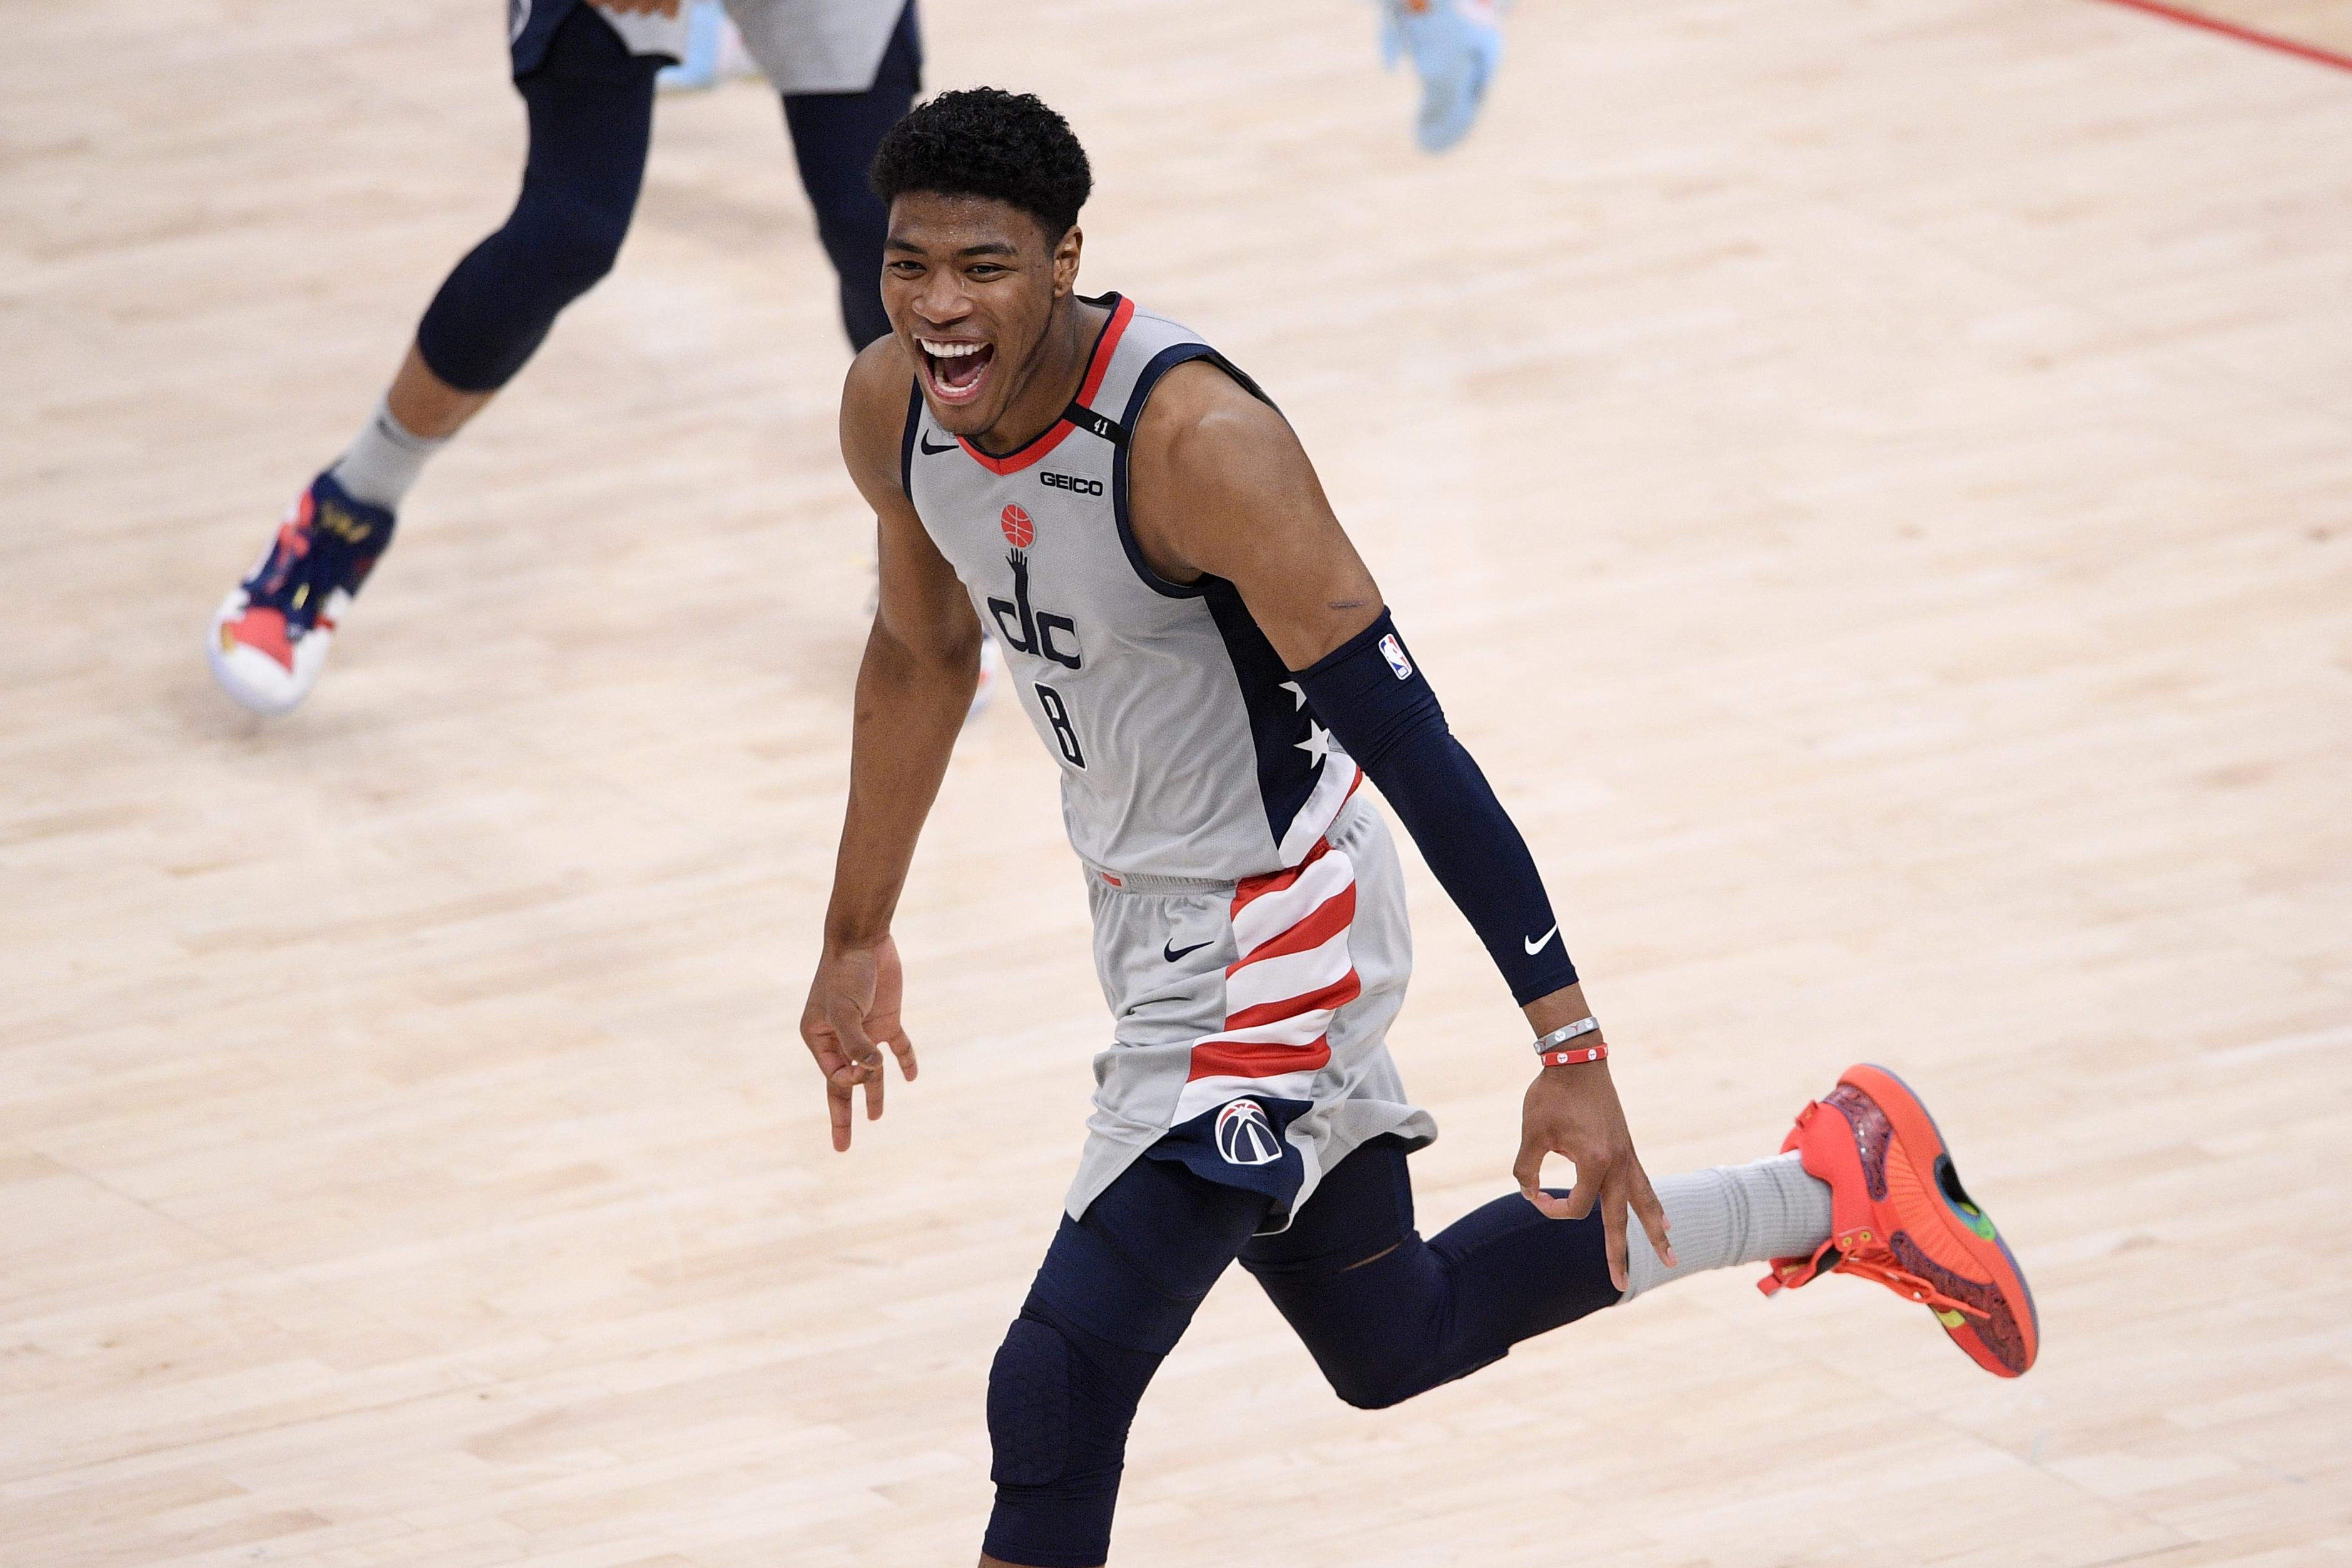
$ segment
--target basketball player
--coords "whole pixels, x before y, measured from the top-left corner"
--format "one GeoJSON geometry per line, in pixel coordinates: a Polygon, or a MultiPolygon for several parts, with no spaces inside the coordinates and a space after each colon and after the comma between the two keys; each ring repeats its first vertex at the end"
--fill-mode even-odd
{"type": "Polygon", "coordinates": [[[2023,1279],[1990,1221],[1968,1196],[1921,1101],[1885,1069],[1857,1066],[1801,1115],[1780,1156],[1650,1183],[1635,1152],[1595,1022],[1527,846],[1462,745],[1288,426],[1251,380],[1191,331],[1115,294],[1076,295],[1088,163],[1065,121],[1034,98],[984,89],[947,94],[911,113],[882,144],[874,180],[890,212],[882,293],[894,332],[858,356],[843,395],[845,459],[880,521],[880,602],[857,684],[848,808],[803,1034],[824,1079],[835,1147],[849,1147],[855,1095],[882,1114],[884,1047],[915,1077],[891,917],[963,710],[983,624],[1003,646],[1019,699],[1061,771],[1064,813],[1092,902],[1097,966],[1116,1017],[1066,1215],[992,1366],[987,1405],[997,1496],[982,1563],[1085,1568],[1106,1562],[1127,1431],[1146,1385],[1217,1277],[1236,1258],[1258,1279],[1344,1401],[1382,1407],[1501,1359],[1514,1343],[1700,1269],[1768,1262],[1767,1291],[1844,1271],[1927,1305],[1958,1347],[1996,1374],[2019,1375],[2034,1361],[2038,1329],[2023,1279]],[[1374,780],[1495,960],[1536,1037],[1512,1192],[1425,1240],[1414,1229],[1406,1154],[1435,1136],[1385,1049],[1411,967],[1399,861],[1364,776],[1374,780]],[[1572,1191],[1539,1186],[1549,1153],[1575,1163],[1572,1191]]]}
{"type": "MultiPolygon", "coordinates": [[[[562,310],[609,271],[629,226],[646,163],[656,71],[685,52],[688,19],[672,0],[509,0],[513,80],[527,107],[530,136],[520,196],[507,222],[460,261],[433,299],[392,384],[343,457],[311,479],[252,574],[229,593],[212,620],[206,648],[216,681],[241,705],[266,715],[290,711],[318,681],[336,626],[394,532],[396,510],[429,459],[528,362],[562,310]]],[[[802,179],[838,277],[842,314],[853,348],[862,348],[889,330],[875,290],[885,213],[864,178],[876,147],[919,92],[919,48],[913,0],[730,0],[747,47],[779,89],[802,179]]]]}

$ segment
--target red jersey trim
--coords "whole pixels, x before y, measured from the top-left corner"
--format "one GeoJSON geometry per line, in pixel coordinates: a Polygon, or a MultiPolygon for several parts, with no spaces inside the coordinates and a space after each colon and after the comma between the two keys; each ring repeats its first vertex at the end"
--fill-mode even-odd
{"type": "MultiPolygon", "coordinates": [[[[962,437],[956,437],[967,454],[989,471],[1001,477],[1029,468],[1051,453],[1076,429],[1066,417],[1009,456],[993,458],[962,437]]],[[[1133,300],[1122,297],[1099,335],[1091,354],[1087,371],[1075,401],[1081,406],[1090,406],[1102,384],[1120,340],[1135,311],[1133,300]]]]}

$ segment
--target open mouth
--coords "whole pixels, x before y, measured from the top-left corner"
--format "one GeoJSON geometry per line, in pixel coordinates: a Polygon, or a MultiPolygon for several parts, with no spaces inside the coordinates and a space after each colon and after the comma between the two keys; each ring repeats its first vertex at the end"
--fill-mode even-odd
{"type": "Polygon", "coordinates": [[[925,371],[932,395],[944,404],[967,404],[978,397],[985,384],[993,359],[993,345],[983,342],[963,342],[918,337],[917,342],[922,351],[925,371]]]}

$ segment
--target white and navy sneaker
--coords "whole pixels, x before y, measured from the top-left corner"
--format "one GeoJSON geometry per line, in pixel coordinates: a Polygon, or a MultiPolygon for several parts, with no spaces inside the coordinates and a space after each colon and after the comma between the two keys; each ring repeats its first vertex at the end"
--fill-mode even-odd
{"type": "Polygon", "coordinates": [[[296,707],[317,682],[339,621],[392,536],[396,521],[391,510],[354,500],[330,474],[321,472],[299,498],[252,573],[227,595],[212,619],[207,642],[207,657],[215,681],[238,704],[263,715],[282,715],[296,707]]]}
{"type": "Polygon", "coordinates": [[[1423,151],[1433,154],[1447,151],[1466,136],[1482,108],[1485,96],[1499,62],[1503,41],[1493,0],[1381,0],[1383,63],[1391,70],[1400,58],[1409,53],[1424,89],[1416,121],[1417,139],[1423,151]]]}

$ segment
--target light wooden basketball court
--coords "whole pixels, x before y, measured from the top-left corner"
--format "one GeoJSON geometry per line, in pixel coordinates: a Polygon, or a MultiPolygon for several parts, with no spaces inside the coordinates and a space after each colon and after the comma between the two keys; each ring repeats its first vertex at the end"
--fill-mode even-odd
{"type": "MultiPolygon", "coordinates": [[[[1377,71],[1369,9],[1349,0],[930,0],[929,82],[1033,88],[1068,113],[1097,161],[1084,279],[1192,322],[1262,380],[1292,416],[1467,740],[1543,858],[1653,1172],[1759,1155],[1850,1060],[1885,1061],[1923,1089],[2039,1290],[2042,1364],[2014,1384],[1976,1371],[1916,1308],[1845,1279],[1767,1303],[1745,1270],[1670,1288],[1389,1413],[1345,1408],[1246,1278],[1228,1278],[1147,1399],[1129,1452],[1120,1565],[2292,1564],[2352,1557],[2352,75],[2090,0],[1521,5],[1489,118],[1444,161],[1411,151],[1408,80],[1377,71]]],[[[250,721],[211,688],[198,642],[210,608],[371,405],[434,285],[511,199],[522,126],[488,1],[89,0],[11,8],[0,150],[0,1564],[633,1568],[968,1564],[988,1505],[985,1373],[1056,1217],[1106,1024],[1047,760],[1008,703],[967,735],[924,846],[899,928],[924,1074],[837,1158],[795,1025],[838,826],[870,531],[834,450],[840,333],[771,97],[749,83],[663,104],[641,219],[617,270],[421,484],[317,695],[289,721],[250,721]]],[[[1421,963],[1397,1054],[1445,1137],[1415,1163],[1425,1231],[1502,1190],[1528,1064],[1522,1027],[1467,929],[1414,861],[1421,963]]],[[[2232,0],[2216,15],[2352,50],[2352,16],[2323,0],[2232,0]]]]}

